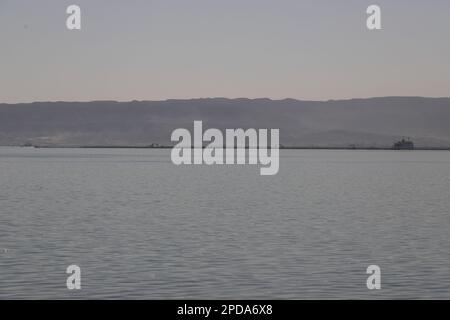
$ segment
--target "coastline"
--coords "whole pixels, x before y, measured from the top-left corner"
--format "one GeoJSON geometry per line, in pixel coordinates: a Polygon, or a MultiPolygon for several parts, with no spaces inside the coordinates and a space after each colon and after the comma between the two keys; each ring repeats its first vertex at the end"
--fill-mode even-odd
{"type": "MultiPolygon", "coordinates": [[[[398,149],[386,147],[325,147],[303,146],[280,146],[279,149],[282,150],[333,150],[378,151],[450,151],[450,147],[446,148],[428,147],[416,147],[413,149],[398,149]]],[[[53,146],[45,145],[28,146],[6,145],[0,145],[0,147],[24,148],[31,149],[35,148],[38,149],[171,149],[175,146],[166,145],[152,146],[139,146],[123,145],[109,146],[105,145],[91,146],[63,146],[51,145],[53,146]]],[[[249,147],[244,148],[249,150],[249,147]]],[[[193,146],[191,149],[195,149],[193,146]]],[[[204,145],[203,149],[206,147],[204,145]]]]}

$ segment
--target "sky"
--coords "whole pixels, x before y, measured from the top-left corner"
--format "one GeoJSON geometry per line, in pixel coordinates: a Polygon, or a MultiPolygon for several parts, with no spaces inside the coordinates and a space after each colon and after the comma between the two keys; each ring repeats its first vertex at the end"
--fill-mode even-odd
{"type": "Polygon", "coordinates": [[[450,0],[384,0],[182,0],[0,0],[0,103],[13,103],[38,101],[155,100],[217,97],[319,100],[360,98],[382,96],[407,96],[450,97],[450,0]],[[380,5],[382,12],[382,30],[369,31],[366,27],[366,8],[372,4],[380,5]],[[80,5],[81,11],[82,29],[69,31],[66,27],[66,8],[73,4],[80,5]]]}

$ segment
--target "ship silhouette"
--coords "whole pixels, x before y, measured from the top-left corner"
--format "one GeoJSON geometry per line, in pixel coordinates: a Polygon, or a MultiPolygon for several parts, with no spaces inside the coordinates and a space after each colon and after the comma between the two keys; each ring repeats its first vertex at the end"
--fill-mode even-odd
{"type": "Polygon", "coordinates": [[[403,138],[399,141],[395,143],[394,142],[393,149],[396,150],[414,150],[415,147],[413,142],[408,138],[407,139],[403,138]]]}

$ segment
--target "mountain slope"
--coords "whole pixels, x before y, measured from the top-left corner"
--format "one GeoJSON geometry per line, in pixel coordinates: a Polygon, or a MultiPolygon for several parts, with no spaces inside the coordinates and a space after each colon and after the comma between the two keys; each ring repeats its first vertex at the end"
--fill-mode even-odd
{"type": "Polygon", "coordinates": [[[450,98],[392,97],[359,99],[320,102],[314,101],[255,99],[227,99],[223,98],[205,99],[129,102],[100,101],[88,102],[45,102],[25,104],[0,104],[0,145],[21,145],[27,143],[56,146],[105,145],[113,146],[122,145],[148,145],[152,143],[170,144],[170,134],[174,129],[182,127],[192,129],[194,120],[203,120],[204,128],[212,127],[221,129],[230,128],[280,128],[280,143],[291,146],[311,146],[332,147],[349,145],[387,147],[403,136],[412,137],[419,147],[450,147],[450,98]]]}

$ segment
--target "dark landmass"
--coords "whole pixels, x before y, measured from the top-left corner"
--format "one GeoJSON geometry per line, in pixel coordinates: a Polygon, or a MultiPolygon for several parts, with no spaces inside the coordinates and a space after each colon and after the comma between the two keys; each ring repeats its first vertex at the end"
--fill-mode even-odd
{"type": "MultiPolygon", "coordinates": [[[[286,150],[369,150],[381,150],[388,151],[393,150],[410,151],[407,149],[399,149],[392,147],[309,147],[287,146],[280,146],[279,149],[286,150]]],[[[37,148],[46,148],[50,149],[55,148],[64,148],[97,149],[169,149],[173,148],[173,145],[162,145],[157,147],[143,146],[134,146],[131,145],[127,146],[31,146],[37,148]]],[[[418,151],[450,151],[450,147],[430,147],[428,148],[422,147],[411,149],[411,150],[418,151]]],[[[16,146],[20,148],[24,146],[22,146],[16,146]]],[[[195,149],[192,146],[191,149],[195,149]]]]}
{"type": "Polygon", "coordinates": [[[280,129],[280,142],[285,148],[372,149],[391,149],[393,144],[404,137],[410,137],[417,149],[450,149],[450,98],[392,97],[359,99],[333,101],[302,101],[291,99],[280,100],[260,99],[227,99],[223,98],[178,100],[117,102],[111,101],[76,102],[42,102],[22,104],[0,104],[0,145],[9,146],[72,147],[148,147],[159,148],[173,145],[170,139],[172,131],[177,128],[185,128],[192,130],[194,120],[202,120],[204,129],[211,128],[225,129],[230,128],[280,129]]]}

